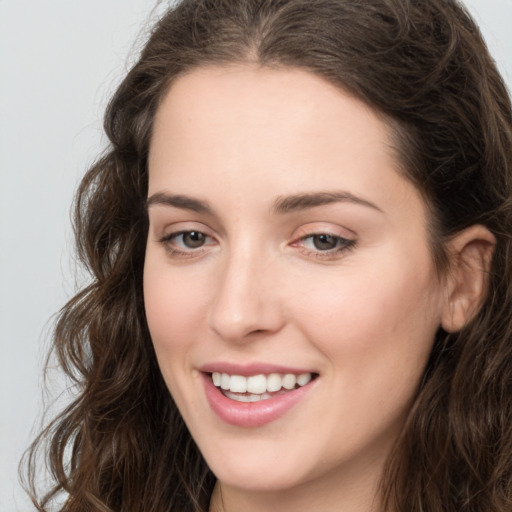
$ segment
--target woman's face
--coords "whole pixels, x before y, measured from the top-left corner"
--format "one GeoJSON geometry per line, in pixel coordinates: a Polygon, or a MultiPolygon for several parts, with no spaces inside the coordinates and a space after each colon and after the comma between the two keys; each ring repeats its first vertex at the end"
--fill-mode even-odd
{"type": "Polygon", "coordinates": [[[150,149],[148,209],[150,222],[144,274],[144,292],[148,323],[162,375],[191,433],[213,472],[226,487],[255,491],[279,491],[313,485],[356,485],[374,483],[413,399],[438,329],[444,296],[429,249],[425,203],[414,186],[400,175],[387,124],[363,103],[308,72],[235,66],[198,69],[176,80],[158,110],[150,149]]]}

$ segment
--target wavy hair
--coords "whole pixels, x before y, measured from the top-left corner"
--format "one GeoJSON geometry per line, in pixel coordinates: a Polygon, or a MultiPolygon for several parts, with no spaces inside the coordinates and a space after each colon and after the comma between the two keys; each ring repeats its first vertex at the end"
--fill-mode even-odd
{"type": "Polygon", "coordinates": [[[160,374],[146,323],[143,302],[142,278],[147,230],[146,198],[148,177],[147,158],[155,112],[172,83],[178,77],[200,66],[251,62],[261,66],[304,69],[351,93],[382,115],[394,131],[402,172],[422,193],[429,207],[433,257],[440,272],[447,266],[445,242],[460,230],[480,222],[496,236],[486,300],[475,318],[457,334],[439,331],[420,387],[402,433],[390,457],[380,486],[387,510],[398,512],[502,512],[512,510],[512,114],[509,95],[474,21],[457,0],[184,0],[168,10],[156,23],[139,58],[120,85],[107,108],[104,126],[110,142],[107,152],[88,170],[79,187],[75,202],[74,223],[79,258],[91,274],[91,282],[60,310],[52,344],[62,367],[79,391],[73,402],[49,424],[29,450],[26,469],[34,502],[40,511],[50,510],[55,499],[63,493],[61,512],[206,512],[215,480],[187,430],[160,374]],[[54,482],[40,498],[34,482],[38,469],[38,453],[44,449],[54,482]]]}

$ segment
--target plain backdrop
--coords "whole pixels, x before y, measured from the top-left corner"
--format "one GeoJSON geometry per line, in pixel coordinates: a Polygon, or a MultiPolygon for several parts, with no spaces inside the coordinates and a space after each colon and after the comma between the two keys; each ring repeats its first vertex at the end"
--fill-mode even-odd
{"type": "MultiPolygon", "coordinates": [[[[24,496],[17,479],[17,464],[39,424],[42,406],[42,368],[52,326],[52,317],[74,292],[81,278],[74,268],[72,235],[69,214],[73,194],[80,177],[105,145],[101,127],[102,114],[109,97],[133,59],[150,23],[166,5],[164,1],[155,9],[156,0],[0,0],[0,439],[0,512],[25,512],[33,509],[24,496]]],[[[512,89],[512,0],[465,0],[475,16],[507,82],[512,89]]]]}

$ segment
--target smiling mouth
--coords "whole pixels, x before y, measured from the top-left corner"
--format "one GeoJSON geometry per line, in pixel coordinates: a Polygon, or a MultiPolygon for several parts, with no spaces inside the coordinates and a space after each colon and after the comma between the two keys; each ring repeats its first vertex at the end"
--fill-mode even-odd
{"type": "Polygon", "coordinates": [[[213,383],[221,392],[226,397],[232,400],[240,402],[252,403],[270,399],[275,396],[284,394],[304,386],[319,376],[318,374],[312,373],[293,374],[289,373],[285,374],[274,373],[270,374],[260,374],[249,376],[235,375],[217,372],[214,372],[209,375],[213,383]]]}

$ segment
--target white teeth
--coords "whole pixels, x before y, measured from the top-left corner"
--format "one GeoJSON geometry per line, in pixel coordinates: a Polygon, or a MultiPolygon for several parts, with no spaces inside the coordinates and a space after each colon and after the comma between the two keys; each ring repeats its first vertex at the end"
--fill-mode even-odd
{"type": "Polygon", "coordinates": [[[297,377],[297,383],[299,386],[303,386],[310,382],[312,375],[309,373],[304,373],[306,374],[302,374],[297,377]]]}
{"type": "Polygon", "coordinates": [[[222,373],[221,376],[221,380],[220,387],[224,390],[229,390],[230,382],[230,377],[228,374],[224,373],[222,373]]]}
{"type": "Polygon", "coordinates": [[[288,390],[290,390],[294,388],[297,382],[295,375],[291,374],[286,374],[283,378],[282,383],[283,387],[288,390]]]}
{"type": "Polygon", "coordinates": [[[225,396],[233,400],[241,402],[251,402],[250,397],[253,396],[257,396],[257,395],[237,394],[226,391],[225,396]]]}
{"type": "Polygon", "coordinates": [[[229,384],[229,388],[231,392],[244,393],[248,390],[248,379],[242,376],[236,375],[232,375],[230,378],[229,384]]]}
{"type": "Polygon", "coordinates": [[[282,380],[281,375],[274,373],[275,374],[270,374],[267,378],[267,391],[270,392],[275,392],[280,390],[282,386],[282,380]]]}
{"type": "Polygon", "coordinates": [[[225,391],[225,396],[235,401],[248,403],[249,402],[256,402],[267,399],[271,398],[271,395],[267,393],[259,394],[241,394],[233,393],[229,391],[225,391]]]}
{"type": "Polygon", "coordinates": [[[265,375],[256,375],[248,378],[247,381],[247,391],[253,394],[260,394],[264,393],[267,389],[267,380],[265,375]]]}
{"type": "Polygon", "coordinates": [[[303,386],[309,383],[312,379],[312,373],[306,373],[298,375],[292,374],[287,374],[283,375],[276,373],[267,375],[259,374],[248,377],[237,375],[230,375],[226,373],[213,372],[211,376],[214,385],[221,388],[229,398],[236,396],[236,400],[244,402],[252,402],[272,397],[269,393],[275,393],[282,389],[289,390],[295,389],[296,385],[303,386]],[[233,393],[238,393],[244,395],[233,395],[233,393]]]}

